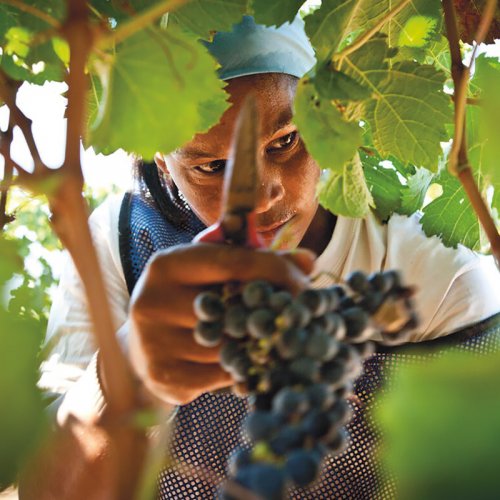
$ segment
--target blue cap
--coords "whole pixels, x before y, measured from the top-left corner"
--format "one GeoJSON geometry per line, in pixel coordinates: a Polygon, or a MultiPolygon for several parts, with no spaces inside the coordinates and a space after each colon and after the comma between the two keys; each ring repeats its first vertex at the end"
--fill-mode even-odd
{"type": "Polygon", "coordinates": [[[304,22],[298,15],[292,23],[285,23],[277,28],[256,24],[252,16],[244,16],[242,22],[233,26],[232,32],[219,32],[215,34],[212,42],[204,42],[210,52],[220,63],[219,77],[223,80],[249,75],[268,73],[284,73],[300,78],[315,65],[314,51],[304,30],[304,22]]]}

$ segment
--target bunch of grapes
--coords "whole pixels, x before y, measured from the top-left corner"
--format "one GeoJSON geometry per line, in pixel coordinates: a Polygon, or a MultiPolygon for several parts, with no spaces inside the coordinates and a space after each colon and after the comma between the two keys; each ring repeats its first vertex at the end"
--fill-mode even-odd
{"type": "MultiPolygon", "coordinates": [[[[362,373],[362,360],[374,352],[373,338],[376,334],[394,342],[402,342],[406,331],[415,326],[416,318],[410,301],[411,289],[402,286],[397,272],[387,271],[367,276],[361,272],[355,272],[348,276],[345,284],[322,289],[308,289],[293,297],[288,291],[277,289],[265,281],[254,281],[243,285],[227,284],[221,292],[207,291],[198,295],[193,305],[199,321],[194,331],[195,340],[203,346],[212,347],[221,344],[220,365],[234,377],[236,393],[249,394],[252,410],[245,421],[244,430],[253,445],[251,449],[238,449],[229,460],[229,476],[231,480],[267,500],[282,499],[289,484],[305,488],[317,478],[322,460],[327,454],[338,454],[344,449],[346,441],[344,427],[351,415],[346,399],[351,392],[354,380],[362,373]]],[[[220,497],[227,500],[237,498],[230,490],[231,481],[221,492],[220,497]]]]}

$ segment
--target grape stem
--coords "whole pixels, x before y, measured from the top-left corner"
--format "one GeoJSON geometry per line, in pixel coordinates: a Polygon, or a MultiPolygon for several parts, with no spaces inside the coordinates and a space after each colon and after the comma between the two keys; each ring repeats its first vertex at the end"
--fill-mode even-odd
{"type": "Polygon", "coordinates": [[[98,43],[100,48],[104,48],[108,46],[112,46],[123,41],[137,32],[151,25],[156,20],[167,12],[171,12],[180,7],[188,2],[188,0],[163,0],[152,7],[140,13],[118,26],[118,28],[114,31],[109,32],[102,36],[98,43]]]}
{"type": "Polygon", "coordinates": [[[42,11],[33,5],[27,4],[19,0],[2,0],[2,3],[5,4],[10,5],[22,11],[32,15],[40,19],[45,22],[49,25],[54,28],[59,29],[61,26],[60,22],[48,14],[42,11]]]}
{"type": "Polygon", "coordinates": [[[477,47],[484,39],[493,19],[496,6],[496,0],[488,0],[481,19],[475,38],[476,43],[470,61],[469,66],[465,66],[462,61],[456,14],[453,0],[443,0],[443,7],[447,36],[451,58],[451,71],[455,89],[454,99],[455,107],[455,128],[452,148],[450,154],[448,168],[450,172],[458,177],[487,236],[491,246],[491,250],[498,267],[500,268],[500,236],[486,204],[473,177],[472,169],[467,155],[465,112],[470,71],[476,54],[477,47]]]}
{"type": "Polygon", "coordinates": [[[379,32],[384,25],[403,10],[412,0],[404,0],[384,15],[377,24],[358,37],[354,42],[347,46],[341,51],[333,54],[332,59],[333,62],[340,61],[339,65],[341,65],[342,60],[346,57],[360,48],[378,32],[379,32]]]}

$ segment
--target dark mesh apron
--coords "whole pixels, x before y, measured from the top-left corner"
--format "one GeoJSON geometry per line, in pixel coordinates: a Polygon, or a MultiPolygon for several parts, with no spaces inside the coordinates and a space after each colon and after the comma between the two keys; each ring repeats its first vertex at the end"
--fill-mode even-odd
{"type": "MultiPolygon", "coordinates": [[[[458,333],[432,341],[395,348],[379,347],[378,352],[365,362],[363,376],[357,381],[355,390],[358,400],[352,404],[353,418],[347,428],[349,435],[349,447],[343,454],[326,460],[324,468],[317,482],[307,490],[294,489],[289,492],[292,499],[396,499],[395,482],[376,460],[376,449],[380,437],[370,418],[370,411],[376,404],[375,391],[383,391],[390,385],[391,375],[402,364],[422,362],[442,354],[445,347],[487,354],[500,350],[500,314],[458,333]]],[[[248,410],[248,401],[226,393],[203,395],[193,402],[179,408],[176,417],[176,426],[171,451],[178,465],[161,473],[158,485],[160,499],[213,499],[218,486],[225,476],[225,469],[228,457],[237,446],[250,446],[241,433],[241,424],[248,410]]],[[[153,200],[138,194],[126,194],[120,215],[120,250],[128,287],[131,292],[149,258],[155,251],[175,245],[188,242],[205,227],[186,205],[179,205],[183,215],[183,221],[178,223],[167,222],[165,218],[156,208],[153,200]]]]}

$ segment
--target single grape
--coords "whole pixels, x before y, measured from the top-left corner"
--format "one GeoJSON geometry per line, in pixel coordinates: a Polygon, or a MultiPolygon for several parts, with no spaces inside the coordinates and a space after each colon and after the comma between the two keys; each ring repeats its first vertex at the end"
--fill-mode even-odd
{"type": "Polygon", "coordinates": [[[261,280],[256,280],[248,283],[243,287],[242,294],[242,299],[244,304],[248,307],[253,309],[255,308],[268,306],[267,305],[270,297],[273,291],[272,286],[268,282],[261,280]]]}
{"type": "Polygon", "coordinates": [[[248,467],[251,468],[251,474],[249,484],[251,491],[258,495],[264,500],[283,500],[283,492],[285,485],[285,476],[284,472],[280,467],[266,463],[255,463],[248,467]]]}
{"type": "Polygon", "coordinates": [[[274,437],[270,439],[269,446],[274,453],[281,456],[286,454],[291,450],[302,447],[306,438],[306,433],[298,426],[288,425],[283,427],[282,427],[274,437]]]}
{"type": "Polygon", "coordinates": [[[346,362],[337,358],[333,360],[324,364],[320,369],[320,380],[324,383],[332,387],[337,388],[341,386],[346,380],[347,376],[347,369],[346,362]]]}
{"type": "Polygon", "coordinates": [[[306,357],[302,357],[294,360],[290,363],[289,368],[290,372],[295,376],[298,383],[308,383],[317,381],[319,379],[320,367],[320,363],[312,358],[306,357]]]}
{"type": "Polygon", "coordinates": [[[285,466],[285,471],[299,487],[305,487],[314,481],[318,474],[320,462],[316,454],[306,450],[296,450],[291,452],[287,459],[285,466]]]}
{"type": "Polygon", "coordinates": [[[382,292],[376,291],[368,291],[364,296],[360,302],[360,306],[369,313],[373,313],[380,307],[384,300],[384,296],[382,292]]]}
{"type": "Polygon", "coordinates": [[[289,304],[293,301],[292,295],[287,291],[282,290],[272,293],[269,299],[269,307],[276,312],[279,313],[289,304]]]}
{"type": "Polygon", "coordinates": [[[330,335],[314,325],[309,325],[307,339],[305,345],[305,354],[310,357],[317,360],[322,361],[330,359],[335,355],[338,349],[337,343],[330,335]]]}
{"type": "Polygon", "coordinates": [[[335,396],[331,388],[327,384],[323,383],[318,383],[308,386],[305,390],[305,392],[309,402],[311,408],[319,409],[320,410],[329,408],[333,403],[335,399],[335,396]]]}
{"type": "Polygon", "coordinates": [[[338,399],[333,405],[327,414],[329,418],[332,425],[341,426],[347,423],[351,416],[351,411],[347,402],[342,399],[338,399]]]}
{"type": "Polygon", "coordinates": [[[228,340],[223,343],[220,352],[220,363],[223,369],[227,371],[231,371],[231,369],[238,356],[242,351],[243,347],[237,342],[233,340],[228,340]]]}
{"type": "Polygon", "coordinates": [[[368,325],[369,321],[369,317],[368,313],[364,311],[361,307],[353,306],[353,307],[346,309],[342,311],[342,317],[345,322],[347,330],[346,332],[346,336],[349,340],[354,341],[362,337],[368,325]]]}
{"type": "Polygon", "coordinates": [[[332,423],[330,419],[329,414],[326,412],[315,409],[313,409],[305,416],[302,422],[302,427],[306,434],[316,439],[321,438],[329,433],[332,423]]]}
{"type": "Polygon", "coordinates": [[[280,333],[276,345],[279,354],[282,359],[293,359],[301,355],[303,352],[307,338],[307,331],[301,328],[290,328],[280,333]]]}
{"type": "Polygon", "coordinates": [[[287,306],[286,306],[278,318],[278,324],[281,329],[286,329],[295,327],[298,328],[302,328],[306,326],[310,322],[312,315],[308,308],[302,304],[295,302],[293,302],[287,306]]]}
{"type": "Polygon", "coordinates": [[[231,363],[230,371],[234,379],[238,382],[243,382],[247,379],[249,372],[250,368],[252,367],[252,363],[248,356],[244,352],[240,352],[235,358],[232,364],[231,363]]]}
{"type": "Polygon", "coordinates": [[[329,299],[326,294],[319,290],[312,289],[308,289],[301,292],[297,297],[296,301],[302,304],[310,310],[312,317],[318,317],[326,313],[328,309],[329,305],[329,299]]]}
{"type": "Polygon", "coordinates": [[[352,345],[356,350],[361,357],[362,359],[366,359],[372,356],[376,351],[376,347],[374,342],[367,341],[367,342],[358,343],[352,345]]]}
{"type": "Polygon", "coordinates": [[[284,416],[289,416],[295,413],[302,413],[307,410],[308,406],[307,398],[305,394],[297,391],[289,387],[284,387],[275,394],[272,404],[273,411],[284,416]]]}
{"type": "Polygon", "coordinates": [[[214,322],[198,321],[194,330],[194,337],[197,343],[202,346],[207,347],[213,347],[218,345],[221,341],[223,337],[223,326],[221,322],[214,322]]]}
{"type": "Polygon", "coordinates": [[[278,427],[281,420],[277,415],[270,412],[257,410],[257,411],[250,413],[247,417],[244,423],[244,427],[251,441],[269,440],[272,435],[278,427]]]}
{"type": "Polygon", "coordinates": [[[351,273],[346,277],[346,282],[351,289],[355,292],[363,294],[369,289],[369,283],[366,276],[363,272],[359,271],[355,271],[351,273]]]}
{"type": "Polygon", "coordinates": [[[224,314],[225,307],[220,295],[211,291],[206,291],[197,295],[193,303],[194,311],[198,319],[202,321],[209,322],[221,320],[224,314]]]}
{"type": "Polygon", "coordinates": [[[228,460],[228,471],[231,476],[236,476],[239,469],[248,465],[251,463],[251,451],[245,448],[241,448],[234,451],[231,455],[228,460]]]}
{"type": "Polygon", "coordinates": [[[368,281],[370,285],[373,290],[384,294],[389,291],[392,287],[393,281],[392,277],[382,272],[377,272],[372,274],[368,277],[368,281]]]}
{"type": "Polygon", "coordinates": [[[273,334],[276,329],[275,323],[276,315],[271,309],[264,308],[253,310],[247,318],[247,329],[251,336],[256,339],[261,339],[269,337],[273,334]]]}
{"type": "Polygon", "coordinates": [[[246,328],[248,311],[243,304],[233,304],[227,308],[224,318],[224,329],[226,334],[231,337],[237,339],[241,339],[245,337],[248,333],[246,328]]]}

